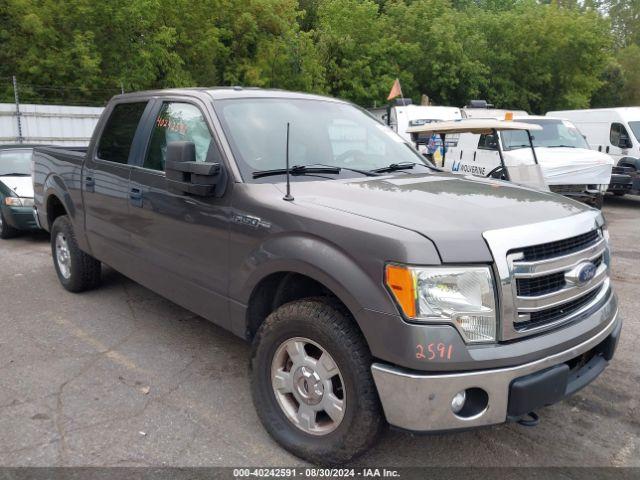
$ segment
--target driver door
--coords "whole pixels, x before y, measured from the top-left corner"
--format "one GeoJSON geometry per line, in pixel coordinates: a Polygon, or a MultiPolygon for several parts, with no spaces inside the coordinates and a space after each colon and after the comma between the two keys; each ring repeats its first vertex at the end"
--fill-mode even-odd
{"type": "Polygon", "coordinates": [[[140,262],[138,266],[140,282],[177,303],[229,329],[227,311],[229,228],[230,211],[229,192],[220,198],[171,193],[167,188],[164,168],[167,144],[173,141],[190,141],[196,145],[196,160],[222,163],[220,151],[212,135],[205,105],[192,100],[178,99],[169,101],[157,101],[147,131],[147,147],[141,151],[131,174],[129,188],[130,229],[136,255],[140,262]]]}

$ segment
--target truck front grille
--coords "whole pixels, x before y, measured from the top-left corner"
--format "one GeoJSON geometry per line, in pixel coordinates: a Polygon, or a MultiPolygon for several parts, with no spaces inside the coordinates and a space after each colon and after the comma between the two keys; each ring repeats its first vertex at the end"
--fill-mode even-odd
{"type": "Polygon", "coordinates": [[[515,328],[519,331],[525,331],[536,327],[543,326],[551,322],[555,322],[573,314],[589,303],[598,295],[599,291],[597,289],[588,293],[583,296],[559,306],[550,308],[542,311],[531,313],[529,320],[517,323],[515,328]]]}
{"type": "Polygon", "coordinates": [[[562,240],[511,250],[506,257],[510,265],[515,309],[512,329],[520,334],[529,334],[539,330],[568,322],[587,306],[594,301],[608,280],[608,266],[605,261],[606,243],[599,229],[595,229],[585,233],[562,240]],[[582,283],[577,276],[581,265],[588,262],[593,263],[596,268],[594,277],[582,283]]]}
{"type": "Polygon", "coordinates": [[[585,192],[588,188],[588,186],[584,184],[577,184],[575,185],[549,185],[549,189],[554,193],[560,194],[577,193],[581,193],[585,192]]]}
{"type": "MultiPolygon", "coordinates": [[[[560,271],[551,274],[538,277],[526,278],[520,278],[516,280],[517,294],[520,297],[534,297],[558,291],[566,286],[565,271],[560,271]]],[[[594,260],[592,261],[597,268],[602,263],[603,259],[602,255],[594,260]]]]}
{"type": "Polygon", "coordinates": [[[527,247],[521,250],[523,256],[523,260],[531,262],[565,255],[576,252],[596,243],[600,237],[597,229],[584,234],[558,241],[527,247]]]}

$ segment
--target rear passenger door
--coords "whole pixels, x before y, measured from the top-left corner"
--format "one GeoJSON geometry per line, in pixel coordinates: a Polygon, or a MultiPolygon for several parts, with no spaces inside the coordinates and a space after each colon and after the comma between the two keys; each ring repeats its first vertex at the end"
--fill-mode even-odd
{"type": "Polygon", "coordinates": [[[157,100],[154,106],[145,130],[146,148],[141,151],[131,174],[129,189],[129,218],[128,227],[132,236],[137,264],[133,277],[141,283],[179,304],[228,328],[227,294],[228,274],[228,221],[230,217],[229,194],[221,198],[193,196],[168,192],[164,172],[167,144],[173,141],[189,141],[195,144],[197,161],[222,162],[221,153],[210,129],[205,105],[193,99],[178,99],[172,100],[157,100]]]}
{"type": "Polygon", "coordinates": [[[131,263],[131,243],[128,225],[131,220],[128,216],[130,163],[134,150],[135,143],[140,131],[140,126],[147,110],[148,101],[121,102],[114,105],[108,118],[98,136],[98,143],[90,150],[82,172],[83,203],[85,210],[85,229],[88,241],[94,256],[118,270],[131,263]]]}

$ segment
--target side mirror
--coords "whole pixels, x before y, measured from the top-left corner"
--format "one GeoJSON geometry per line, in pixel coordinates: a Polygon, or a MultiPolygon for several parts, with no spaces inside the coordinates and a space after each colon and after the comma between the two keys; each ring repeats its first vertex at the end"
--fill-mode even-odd
{"type": "Polygon", "coordinates": [[[621,134],[619,138],[618,147],[624,149],[633,148],[632,142],[628,136],[624,134],[621,134]]]}
{"type": "Polygon", "coordinates": [[[165,163],[165,167],[167,187],[170,192],[180,194],[186,193],[197,196],[214,196],[216,188],[222,177],[221,173],[222,169],[220,163],[204,162],[196,162],[196,154],[194,142],[180,141],[168,143],[165,163]]]}

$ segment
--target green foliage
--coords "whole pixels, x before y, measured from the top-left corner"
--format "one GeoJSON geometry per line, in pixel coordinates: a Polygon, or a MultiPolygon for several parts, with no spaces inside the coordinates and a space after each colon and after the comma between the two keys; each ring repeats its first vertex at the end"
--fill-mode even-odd
{"type": "Polygon", "coordinates": [[[640,105],[640,47],[636,44],[631,44],[619,53],[619,61],[623,71],[624,79],[624,87],[622,91],[622,96],[623,104],[628,105],[640,105]]]}
{"type": "Polygon", "coordinates": [[[119,91],[185,86],[242,85],[316,92],[346,98],[364,106],[383,104],[396,76],[401,80],[404,95],[418,100],[425,93],[437,104],[461,105],[473,98],[485,98],[499,106],[542,112],[552,109],[639,103],[640,79],[640,0],[212,0],[164,2],[160,0],[0,0],[0,101],[12,101],[11,75],[17,75],[23,101],[61,103],[102,104],[119,91]]]}

